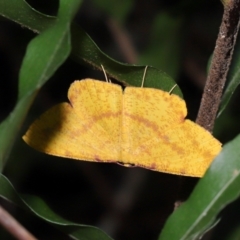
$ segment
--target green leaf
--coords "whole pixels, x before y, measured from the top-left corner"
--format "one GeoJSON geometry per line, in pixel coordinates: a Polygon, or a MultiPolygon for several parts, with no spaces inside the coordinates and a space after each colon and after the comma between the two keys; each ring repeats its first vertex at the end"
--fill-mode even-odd
{"type": "MultiPolygon", "coordinates": [[[[143,74],[145,66],[140,66],[125,64],[116,61],[112,59],[105,54],[100,50],[89,36],[78,26],[73,24],[72,31],[72,49],[71,56],[78,62],[82,64],[83,62],[94,67],[102,71],[101,65],[103,65],[105,70],[109,76],[114,78],[126,84],[129,84],[135,86],[141,86],[143,74]]],[[[46,15],[44,15],[35,11],[29,11],[29,7],[24,1],[20,0],[14,0],[18,7],[18,14],[13,14],[13,11],[10,10],[13,4],[10,4],[10,0],[3,4],[0,0],[0,15],[8,18],[35,32],[40,32],[48,26],[54,23],[55,20],[46,15]],[[24,13],[28,13],[27,17],[23,17],[24,13]],[[34,23],[33,23],[28,19],[34,19],[34,23]]],[[[165,91],[169,91],[175,84],[174,80],[169,76],[165,73],[158,69],[149,66],[147,73],[144,83],[144,87],[150,87],[159,88],[165,91]]],[[[182,93],[178,86],[176,86],[172,92],[182,97],[182,93]]]]}
{"type": "MultiPolygon", "coordinates": [[[[103,65],[105,70],[108,74],[111,77],[122,82],[126,85],[141,86],[145,66],[141,66],[125,64],[116,61],[112,59],[102,52],[100,50],[88,35],[80,28],[77,28],[75,24],[72,29],[72,56],[76,61],[80,63],[84,62],[93,66],[101,71],[101,65],[103,65]],[[81,38],[81,43],[79,42],[81,38]]],[[[171,77],[170,77],[165,73],[158,69],[152,67],[148,67],[147,72],[144,83],[144,87],[150,87],[159,88],[165,91],[169,91],[175,84],[171,77]]],[[[181,97],[182,95],[181,91],[177,85],[173,92],[181,97]]]]}
{"type": "Polygon", "coordinates": [[[239,159],[240,153],[240,134],[235,139],[224,146],[222,152],[218,155],[209,168],[203,178],[199,181],[188,200],[169,217],[159,238],[159,240],[177,240],[198,239],[217,221],[216,216],[225,206],[240,196],[240,163],[239,159]]]}
{"type": "Polygon", "coordinates": [[[0,0],[0,15],[1,15],[6,18],[19,24],[23,27],[30,29],[34,32],[38,33],[50,27],[54,23],[56,19],[55,17],[42,14],[32,8],[31,7],[26,1],[22,0],[0,0]]]}
{"type": "Polygon", "coordinates": [[[84,225],[77,224],[70,221],[66,220],[59,216],[49,208],[47,204],[41,199],[35,196],[27,195],[19,195],[14,188],[8,179],[4,175],[0,174],[0,196],[5,199],[31,212],[35,215],[51,224],[74,239],[85,240],[111,240],[111,238],[104,233],[104,232],[97,228],[92,226],[84,225]]]}
{"type": "Polygon", "coordinates": [[[227,78],[227,81],[221,101],[217,117],[219,117],[223,112],[227,106],[233,94],[237,88],[240,83],[240,38],[239,38],[236,44],[233,56],[233,59],[230,68],[227,78]]]}
{"type": "Polygon", "coordinates": [[[0,126],[0,170],[2,170],[18,132],[30,106],[32,103],[39,89],[53,74],[69,55],[71,50],[70,29],[70,23],[76,12],[81,1],[82,0],[62,0],[60,3],[58,17],[54,24],[44,31],[38,36],[31,41],[27,48],[27,51],[24,58],[20,72],[19,83],[19,92],[18,101],[12,113],[8,117],[0,126]]]}

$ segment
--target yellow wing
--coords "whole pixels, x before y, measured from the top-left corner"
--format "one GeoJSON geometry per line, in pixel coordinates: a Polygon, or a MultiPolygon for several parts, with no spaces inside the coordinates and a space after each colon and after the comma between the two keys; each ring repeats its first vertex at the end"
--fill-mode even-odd
{"type": "Polygon", "coordinates": [[[52,155],[90,161],[97,161],[110,162],[119,160],[120,156],[120,141],[122,98],[122,90],[120,86],[95,80],[86,79],[81,81],[76,81],[69,87],[68,96],[70,103],[62,103],[53,107],[45,113],[31,125],[29,129],[23,138],[29,145],[38,150],[52,155]]]}
{"type": "Polygon", "coordinates": [[[179,97],[157,89],[137,88],[127,88],[124,95],[123,106],[124,104],[123,115],[123,126],[126,126],[123,130],[123,154],[122,152],[123,163],[133,164],[157,171],[189,176],[201,177],[204,173],[216,155],[221,151],[221,143],[213,137],[210,133],[195,123],[185,119],[187,112],[185,102],[179,97]]]}
{"type": "Polygon", "coordinates": [[[211,134],[201,127],[190,121],[185,119],[187,112],[185,102],[179,97],[157,89],[127,87],[123,93],[120,86],[104,82],[88,79],[80,81],[75,81],[71,86],[68,92],[68,97],[71,103],[62,103],[52,108],[44,114],[30,126],[29,130],[23,138],[29,145],[38,150],[53,155],[89,161],[114,162],[122,162],[125,166],[134,165],[158,171],[181,175],[200,177],[202,176],[214,158],[221,151],[221,144],[211,134]]]}

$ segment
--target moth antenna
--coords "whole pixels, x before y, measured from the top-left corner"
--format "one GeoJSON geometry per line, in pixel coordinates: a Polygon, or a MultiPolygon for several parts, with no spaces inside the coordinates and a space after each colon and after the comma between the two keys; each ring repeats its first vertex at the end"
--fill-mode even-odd
{"type": "Polygon", "coordinates": [[[170,88],[169,94],[171,94],[173,90],[174,90],[177,85],[176,83],[171,89],[170,88]]]}
{"type": "Polygon", "coordinates": [[[106,82],[110,82],[110,83],[112,82],[110,81],[109,80],[107,76],[106,72],[102,64],[101,63],[101,67],[103,71],[105,78],[106,82]]]}
{"type": "Polygon", "coordinates": [[[144,83],[147,70],[148,66],[146,66],[144,70],[142,81],[141,87],[143,87],[144,83]]]}

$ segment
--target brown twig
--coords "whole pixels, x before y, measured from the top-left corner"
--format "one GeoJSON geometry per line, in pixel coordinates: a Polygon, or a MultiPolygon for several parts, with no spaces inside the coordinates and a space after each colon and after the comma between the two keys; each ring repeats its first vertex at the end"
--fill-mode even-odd
{"type": "Polygon", "coordinates": [[[224,0],[224,12],[223,17],[215,47],[212,61],[209,73],[207,79],[201,103],[196,122],[202,126],[210,132],[212,132],[217,113],[222,95],[223,89],[226,81],[227,75],[231,61],[234,48],[239,28],[240,6],[240,0],[224,0]]]}
{"type": "Polygon", "coordinates": [[[5,210],[0,206],[0,224],[10,233],[17,239],[22,240],[38,240],[30,233],[19,223],[5,210]]]}

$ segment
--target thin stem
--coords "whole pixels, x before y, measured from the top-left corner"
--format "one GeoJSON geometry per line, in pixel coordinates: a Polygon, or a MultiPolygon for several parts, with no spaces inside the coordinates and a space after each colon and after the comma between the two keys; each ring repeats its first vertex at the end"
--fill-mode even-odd
{"type": "Polygon", "coordinates": [[[0,224],[10,233],[17,239],[22,240],[38,240],[30,233],[18,222],[4,209],[0,206],[0,224]]]}
{"type": "Polygon", "coordinates": [[[210,132],[212,132],[217,113],[222,95],[223,89],[226,81],[227,75],[229,69],[236,40],[239,28],[240,6],[240,0],[224,0],[224,12],[223,17],[215,47],[212,61],[208,77],[206,83],[201,103],[196,122],[202,126],[210,132]]]}
{"type": "Polygon", "coordinates": [[[114,38],[127,62],[131,64],[135,64],[136,63],[138,58],[137,53],[131,41],[131,39],[128,33],[123,29],[119,23],[112,18],[109,18],[107,22],[107,24],[114,38]]]}

